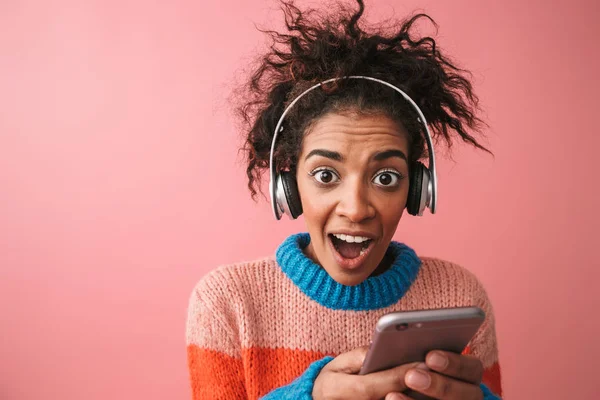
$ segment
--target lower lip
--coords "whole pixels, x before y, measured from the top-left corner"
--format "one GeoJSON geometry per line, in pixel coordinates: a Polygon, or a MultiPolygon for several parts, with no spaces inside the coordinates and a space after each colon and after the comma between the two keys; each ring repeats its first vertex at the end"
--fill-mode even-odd
{"type": "Polygon", "coordinates": [[[339,266],[344,269],[353,270],[358,268],[362,265],[363,261],[367,258],[374,246],[374,240],[371,240],[368,247],[362,254],[355,258],[351,259],[346,258],[341,255],[336,249],[330,236],[328,235],[327,237],[331,250],[333,254],[334,258],[339,266]]]}

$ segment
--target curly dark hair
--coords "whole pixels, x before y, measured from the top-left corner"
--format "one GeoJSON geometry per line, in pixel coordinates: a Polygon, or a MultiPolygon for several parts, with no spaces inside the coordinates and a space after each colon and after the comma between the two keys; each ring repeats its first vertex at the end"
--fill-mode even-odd
{"type": "MultiPolygon", "coordinates": [[[[261,192],[261,176],[269,167],[270,148],[276,124],[287,105],[304,90],[317,83],[328,79],[352,75],[365,75],[385,80],[403,90],[418,104],[429,124],[435,143],[442,139],[451,148],[453,137],[450,132],[457,134],[463,141],[488,152],[466,129],[479,132],[485,124],[475,113],[479,110],[477,97],[473,92],[471,82],[464,76],[470,73],[454,65],[438,48],[434,39],[430,37],[415,38],[410,34],[414,23],[423,18],[428,20],[437,28],[435,21],[425,13],[416,14],[399,23],[400,29],[387,35],[381,28],[370,34],[357,25],[364,11],[364,1],[357,0],[359,10],[351,10],[340,4],[334,15],[323,15],[312,9],[302,11],[293,4],[293,0],[281,0],[288,33],[260,30],[269,35],[272,41],[268,52],[262,56],[243,92],[242,101],[237,110],[245,129],[245,142],[242,149],[246,156],[248,185],[252,198],[256,200],[257,189],[261,192]]],[[[299,101],[286,117],[284,130],[278,139],[274,157],[277,170],[290,170],[295,171],[304,133],[316,119],[330,112],[372,114],[383,114],[391,118],[407,131],[410,162],[427,156],[422,125],[418,122],[415,110],[395,91],[383,85],[360,79],[336,81],[313,91],[299,101]]]]}

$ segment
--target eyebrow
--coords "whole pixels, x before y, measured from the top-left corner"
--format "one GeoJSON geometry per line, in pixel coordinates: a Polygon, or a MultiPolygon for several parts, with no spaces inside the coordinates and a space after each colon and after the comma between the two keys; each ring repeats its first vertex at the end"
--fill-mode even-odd
{"type": "Polygon", "coordinates": [[[394,149],[390,149],[392,150],[388,150],[376,153],[372,158],[376,161],[382,161],[393,157],[397,157],[403,159],[407,162],[408,162],[407,156],[400,150],[394,149]]]}
{"type": "Polygon", "coordinates": [[[314,149],[305,157],[305,161],[312,156],[318,155],[327,158],[337,161],[343,161],[344,157],[339,153],[338,152],[321,149],[314,149]]]}
{"type": "MultiPolygon", "coordinates": [[[[407,156],[400,150],[395,149],[391,149],[376,153],[372,158],[375,161],[382,161],[393,157],[397,157],[402,159],[408,162],[407,156]]],[[[322,149],[314,149],[305,157],[305,161],[312,156],[320,156],[331,159],[337,161],[344,161],[344,157],[340,153],[333,151],[322,149]]]]}

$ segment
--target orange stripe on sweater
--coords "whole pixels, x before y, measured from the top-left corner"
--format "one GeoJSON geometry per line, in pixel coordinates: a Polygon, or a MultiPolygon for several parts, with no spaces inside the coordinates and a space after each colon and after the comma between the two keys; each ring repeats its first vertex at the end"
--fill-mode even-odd
{"type": "Polygon", "coordinates": [[[243,368],[242,360],[234,358],[219,352],[203,349],[193,345],[187,345],[187,351],[188,365],[190,374],[193,398],[195,400],[215,399],[218,400],[247,399],[244,381],[243,368]]]}
{"type": "Polygon", "coordinates": [[[242,349],[242,358],[243,358],[246,381],[246,388],[249,399],[256,399],[268,393],[274,389],[288,384],[301,375],[302,375],[311,363],[325,357],[324,353],[299,350],[293,350],[281,348],[277,349],[260,348],[252,347],[254,348],[242,349]]]}
{"type": "MultiPolygon", "coordinates": [[[[241,359],[234,358],[219,352],[203,349],[195,345],[188,345],[188,362],[192,384],[193,398],[197,400],[204,399],[243,399],[256,400],[277,388],[288,384],[301,375],[311,363],[324,357],[328,354],[300,350],[259,348],[255,347],[242,350],[241,359]]],[[[502,396],[500,368],[498,362],[484,370],[483,381],[495,394],[502,396]]],[[[468,348],[462,354],[468,354],[468,348]]]]}
{"type": "Polygon", "coordinates": [[[500,368],[499,363],[495,363],[488,368],[484,370],[483,379],[483,383],[495,394],[502,397],[501,376],[500,368]]]}

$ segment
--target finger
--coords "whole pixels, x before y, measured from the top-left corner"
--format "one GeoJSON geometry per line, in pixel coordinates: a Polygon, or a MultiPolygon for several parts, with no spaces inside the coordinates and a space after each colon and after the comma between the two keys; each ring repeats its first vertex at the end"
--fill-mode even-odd
{"type": "Polygon", "coordinates": [[[385,370],[364,375],[358,376],[359,381],[357,381],[362,389],[364,397],[378,399],[384,398],[389,392],[400,392],[406,390],[405,376],[408,371],[415,368],[419,365],[426,366],[422,363],[410,363],[385,370]]]}
{"type": "Polygon", "coordinates": [[[483,375],[483,367],[482,363],[477,357],[470,355],[462,355],[450,352],[439,351],[438,350],[428,353],[426,359],[426,365],[433,370],[443,373],[445,375],[452,377],[471,383],[478,384],[481,382],[483,375]]]}
{"type": "Polygon", "coordinates": [[[341,372],[349,374],[356,374],[360,371],[368,350],[369,346],[363,346],[342,354],[333,359],[330,363],[327,364],[326,368],[332,371],[341,372]]]}
{"type": "Polygon", "coordinates": [[[462,381],[431,371],[427,371],[420,369],[412,369],[407,372],[405,377],[406,385],[410,388],[433,398],[443,400],[458,400],[467,398],[472,399],[483,400],[483,393],[481,389],[478,385],[462,381]]]}

